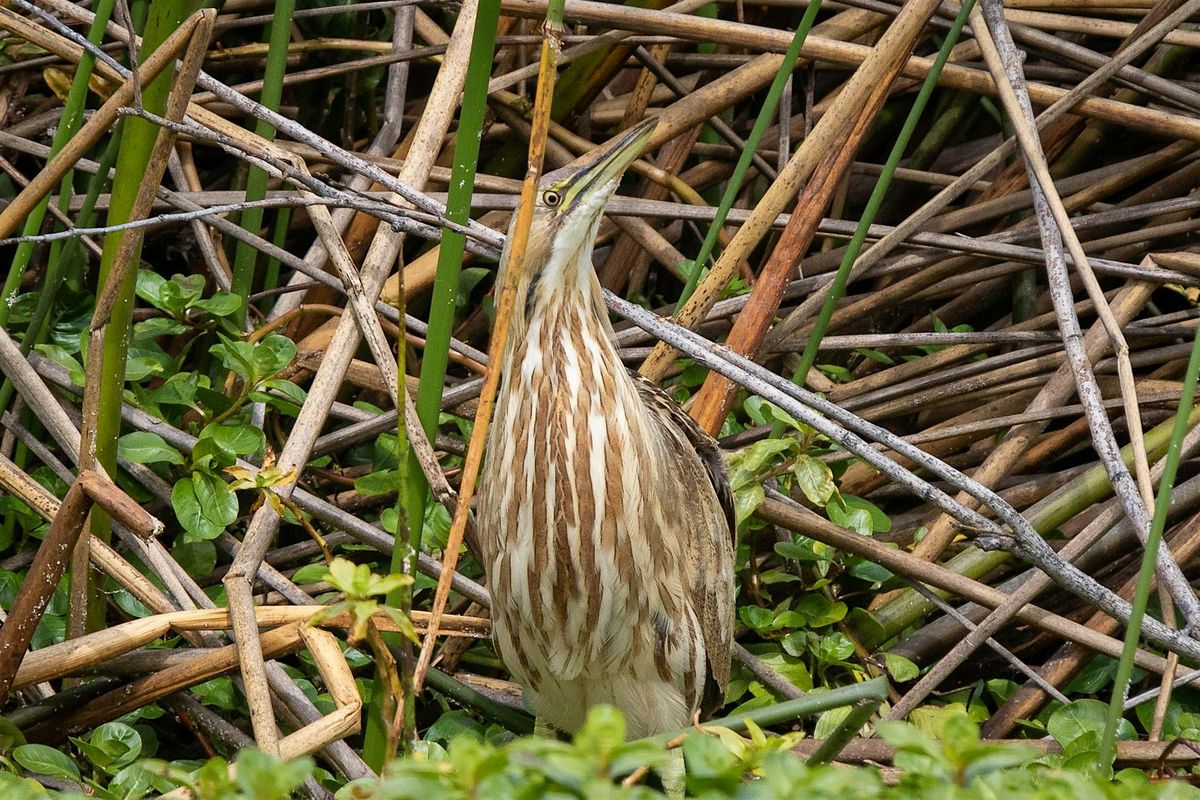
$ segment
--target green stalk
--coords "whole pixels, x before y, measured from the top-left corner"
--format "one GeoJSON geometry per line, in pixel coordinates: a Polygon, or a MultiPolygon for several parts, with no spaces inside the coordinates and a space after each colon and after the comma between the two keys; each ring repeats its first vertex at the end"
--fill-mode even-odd
{"type": "MultiPolygon", "coordinates": [[[[117,441],[120,431],[125,369],[134,301],[137,270],[131,269],[118,289],[101,353],[90,353],[90,359],[102,359],[94,448],[96,461],[110,474],[116,475],[117,441]]],[[[149,160],[158,131],[157,125],[139,117],[129,117],[123,127],[107,221],[110,226],[129,222],[134,202],[149,165],[149,160]]],[[[152,0],[144,33],[140,56],[144,59],[181,25],[194,4],[191,0],[152,0]]],[[[172,64],[141,91],[144,108],[162,115],[175,73],[172,64]]],[[[103,625],[106,599],[97,587],[92,587],[86,609],[72,609],[72,617],[76,619],[81,611],[88,631],[103,625]]],[[[104,288],[110,280],[124,232],[114,232],[105,237],[99,273],[99,285],[104,288]]],[[[106,543],[111,540],[111,521],[98,508],[92,515],[91,533],[106,543]]],[[[141,256],[139,246],[131,257],[136,260],[141,256]]],[[[72,580],[86,580],[85,576],[72,575],[72,580]]]]}
{"type": "Polygon", "coordinates": [[[472,709],[482,715],[485,719],[495,722],[513,733],[520,735],[533,734],[534,726],[533,720],[526,714],[501,704],[443,672],[435,668],[431,668],[426,675],[426,685],[457,703],[472,709]]]}
{"type": "Polygon", "coordinates": [[[1194,402],[1197,380],[1200,375],[1200,331],[1197,331],[1194,341],[1168,447],[1155,505],[1154,513],[1139,572],[1132,603],[1132,612],[1114,682],[1105,728],[1100,744],[1099,765],[1102,770],[1110,770],[1114,761],[1116,730],[1122,717],[1142,625],[1154,576],[1157,555],[1165,526],[1180,459],[1182,443],[1189,428],[1189,418],[1194,402]]]}
{"type": "Polygon", "coordinates": [[[795,67],[807,35],[820,9],[820,0],[812,0],[804,14],[768,92],[766,98],[731,176],[681,295],[677,303],[677,308],[682,306],[696,289],[705,265],[714,251],[719,233],[742,187],[744,180],[760,141],[774,117],[781,95],[795,67]]]}
{"type": "MultiPolygon", "coordinates": [[[[1112,490],[1106,470],[1101,464],[1096,464],[1039,505],[1029,515],[1030,523],[1042,536],[1062,525],[1085,509],[1111,494],[1112,490]]],[[[857,631],[866,647],[872,649],[914,624],[933,609],[932,603],[912,590],[903,590],[898,597],[877,610],[873,616],[880,627],[875,631],[861,629],[857,631]]],[[[1003,551],[983,551],[970,546],[944,564],[947,569],[973,579],[977,579],[999,568],[1011,559],[1011,555],[1003,551]]],[[[1163,457],[1169,445],[1172,421],[1165,421],[1145,433],[1143,437],[1149,459],[1156,460],[1163,457]]],[[[1200,408],[1193,408],[1188,418],[1189,429],[1200,423],[1200,408]]],[[[1121,458],[1132,469],[1132,448],[1127,444],[1121,451],[1121,458]]]]}
{"type": "Polygon", "coordinates": [[[826,738],[816,751],[808,758],[807,763],[811,766],[830,762],[839,754],[851,738],[855,736],[870,719],[882,702],[879,698],[860,702],[852,707],[849,713],[826,738]]]}
{"type": "MultiPolygon", "coordinates": [[[[80,59],[51,147],[48,159],[53,158],[81,127],[87,98],[88,87],[96,57],[85,49],[80,59]]],[[[7,299],[18,289],[22,275],[29,264],[35,249],[35,244],[24,242],[18,245],[0,296],[7,299]]],[[[88,40],[97,46],[101,42],[114,5],[114,0],[100,0],[95,7],[95,18],[88,32],[88,40]]],[[[33,236],[40,232],[50,200],[48,195],[38,203],[28,217],[22,229],[21,236],[33,236]]],[[[73,173],[69,171],[62,181],[60,193],[60,208],[69,200],[73,173]]],[[[11,308],[6,302],[0,302],[0,327],[6,326],[11,308]]],[[[48,299],[49,286],[44,286],[42,295],[48,299]]],[[[55,264],[51,260],[50,269],[55,264]]]]}
{"type": "MultiPolygon", "coordinates": [[[[500,10],[499,0],[483,0],[478,9],[465,81],[464,94],[455,146],[446,215],[449,220],[465,225],[469,222],[472,198],[500,10]]],[[[444,228],[428,318],[429,322],[420,373],[420,382],[415,403],[419,423],[431,439],[436,433],[456,308],[458,283],[465,249],[465,236],[444,228]]],[[[398,510],[408,530],[407,538],[397,531],[391,571],[415,575],[415,560],[420,549],[428,486],[414,457],[407,448],[407,439],[402,424],[398,433],[405,453],[401,455],[406,479],[400,493],[403,508],[398,510]]],[[[364,740],[364,760],[377,771],[382,765],[386,741],[378,704],[373,699],[364,740]]],[[[403,589],[388,597],[389,605],[411,608],[411,589],[403,589]]],[[[386,689],[377,675],[374,698],[386,689]]]]}
{"type": "MultiPolygon", "coordinates": [[[[275,246],[283,249],[285,245],[291,217],[291,209],[285,207],[278,210],[276,214],[272,242],[275,246]]],[[[276,258],[270,257],[264,269],[264,276],[262,284],[262,290],[270,290],[278,287],[280,268],[280,261],[276,258]]],[[[266,313],[274,302],[273,298],[260,306],[266,313]]]]}
{"type": "MultiPolygon", "coordinates": [[[[81,126],[87,98],[88,86],[95,60],[91,53],[84,51],[76,70],[50,150],[49,159],[56,155],[81,126]]],[[[21,336],[21,352],[27,355],[35,344],[43,341],[47,330],[51,307],[63,275],[67,273],[64,262],[56,257],[57,243],[51,247],[42,287],[30,323],[21,336]]],[[[21,243],[17,248],[0,297],[7,298],[18,289],[21,276],[32,258],[34,247],[31,243],[21,243]]],[[[95,7],[95,17],[87,35],[92,44],[100,44],[114,5],[114,0],[100,0],[95,7]]],[[[22,236],[34,235],[40,231],[50,199],[48,195],[32,211],[22,230],[22,236]]],[[[60,210],[68,208],[73,182],[73,171],[69,171],[61,181],[58,201],[60,210]]],[[[0,384],[0,412],[8,408],[14,392],[11,382],[5,379],[0,384]]],[[[9,305],[0,301],[0,327],[6,326],[9,314],[9,305]]],[[[11,534],[12,519],[7,514],[0,526],[11,534]]],[[[23,446],[15,454],[16,463],[23,466],[25,452],[23,446]]]]}
{"type": "Polygon", "coordinates": [[[828,291],[812,332],[809,336],[800,363],[793,376],[794,382],[802,386],[816,358],[821,341],[827,329],[838,300],[843,296],[851,269],[860,252],[870,226],[873,222],[888,190],[891,180],[936,85],[941,72],[974,4],[974,0],[966,0],[962,5],[912,106],[883,169],[828,291]]]}
{"type": "MultiPolygon", "coordinates": [[[[736,715],[704,722],[705,726],[726,727],[738,732],[746,731],[748,721],[762,727],[791,723],[798,719],[835,708],[861,704],[872,704],[876,706],[887,699],[887,678],[879,677],[845,687],[836,688],[825,692],[814,693],[736,715]]],[[[695,732],[691,727],[653,737],[654,741],[670,741],[681,734],[695,732]]]]}
{"type": "MultiPolygon", "coordinates": [[[[268,35],[269,42],[260,101],[266,107],[274,111],[280,106],[291,31],[291,23],[295,8],[295,0],[276,0],[273,18],[268,35]]],[[[236,246],[232,272],[231,291],[245,300],[236,320],[240,326],[244,321],[252,288],[258,251],[249,244],[239,241],[236,246]]],[[[247,173],[245,196],[247,202],[262,200],[266,195],[268,176],[261,168],[251,166],[247,173]]],[[[256,236],[261,233],[264,213],[263,208],[248,208],[241,214],[241,224],[243,229],[256,236]]],[[[259,120],[254,131],[265,139],[273,140],[276,132],[269,123],[259,120]]]]}
{"type": "MultiPolygon", "coordinates": [[[[413,690],[413,655],[411,642],[401,639],[400,646],[403,656],[399,662],[399,678],[401,684],[404,720],[401,731],[397,733],[385,718],[380,718],[380,722],[385,723],[389,742],[384,752],[387,757],[394,757],[398,751],[405,755],[410,753],[411,743],[415,737],[415,696],[413,690]],[[389,741],[398,735],[399,741],[389,741]]],[[[411,464],[415,461],[407,432],[407,412],[405,403],[401,402],[397,406],[398,467],[397,524],[395,542],[410,541],[411,535],[403,501],[411,492],[411,476],[421,472],[411,464]]],[[[397,378],[396,397],[406,397],[407,343],[402,331],[397,340],[397,378]]],[[[411,618],[413,592],[411,584],[397,590],[400,610],[411,618]]],[[[406,292],[401,269],[396,304],[399,320],[404,321],[406,307],[406,292]]],[[[405,562],[405,573],[415,576],[415,558],[405,562]]]]}
{"type": "MultiPolygon", "coordinates": [[[[42,343],[47,337],[52,321],[51,312],[59,287],[68,276],[77,275],[81,284],[85,255],[79,238],[67,239],[65,246],[59,240],[51,243],[43,287],[29,324],[21,336],[20,349],[22,355],[28,355],[35,345],[42,343]]],[[[90,176],[84,201],[75,221],[76,227],[91,227],[95,217],[94,207],[101,191],[107,184],[107,174],[115,161],[121,126],[120,122],[109,140],[99,160],[100,168],[97,174],[90,176]]],[[[6,377],[0,385],[0,410],[8,408],[15,390],[14,385],[6,377]]],[[[0,524],[0,528],[10,539],[14,528],[14,520],[11,513],[6,513],[0,524]]],[[[21,467],[25,466],[26,452],[24,445],[19,445],[12,460],[21,467]]],[[[69,207],[70,184],[66,184],[60,196],[60,206],[69,207]]],[[[27,425],[33,432],[39,428],[38,420],[27,414],[27,425]]]]}

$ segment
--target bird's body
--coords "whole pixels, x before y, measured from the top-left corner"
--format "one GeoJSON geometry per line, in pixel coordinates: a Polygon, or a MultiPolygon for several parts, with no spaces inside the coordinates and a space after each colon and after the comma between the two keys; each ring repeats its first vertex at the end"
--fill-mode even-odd
{"type": "MultiPolygon", "coordinates": [[[[479,542],[491,592],[495,640],[502,659],[526,689],[527,703],[541,719],[568,733],[578,728],[590,706],[606,702],[623,710],[631,738],[686,727],[697,710],[719,706],[728,680],[733,619],[733,560],[728,489],[716,444],[655,386],[627,372],[618,356],[590,255],[603,206],[620,178],[619,170],[568,199],[564,180],[548,176],[532,229],[526,268],[517,283],[517,300],[478,501],[479,542]]],[[[580,174],[613,157],[612,151],[580,169],[580,174]]]]}

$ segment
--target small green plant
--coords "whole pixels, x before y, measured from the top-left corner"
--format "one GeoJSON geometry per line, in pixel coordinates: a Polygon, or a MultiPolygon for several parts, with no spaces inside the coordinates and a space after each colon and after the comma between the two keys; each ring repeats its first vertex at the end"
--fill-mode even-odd
{"type": "Polygon", "coordinates": [[[314,624],[346,613],[351,617],[350,642],[355,643],[367,638],[374,615],[379,612],[386,614],[402,634],[415,643],[419,642],[410,619],[399,610],[388,606],[384,601],[387,595],[412,583],[411,576],[399,574],[383,576],[373,574],[368,565],[354,563],[340,556],[330,563],[324,578],[331,586],[346,595],[343,600],[326,606],[316,613],[310,621],[314,624]]]}
{"type": "MultiPolygon", "coordinates": [[[[1111,800],[1196,800],[1200,790],[1179,781],[1153,782],[1141,772],[1124,771],[1113,780],[1037,758],[1033,747],[980,740],[978,727],[965,712],[952,710],[940,716],[936,731],[928,732],[908,723],[882,722],[876,726],[881,737],[896,750],[897,779],[886,783],[877,767],[810,766],[792,751],[800,734],[773,735],[751,725],[745,737],[727,728],[707,727],[683,736],[680,745],[687,765],[687,796],[713,800],[791,800],[797,797],[835,797],[841,800],[923,800],[930,797],[983,800],[1007,796],[1031,800],[1074,800],[1082,796],[1111,800]]],[[[411,755],[390,762],[379,778],[358,780],[336,789],[337,800],[403,800],[493,798],[536,800],[660,800],[665,796],[648,782],[652,770],[670,761],[669,745],[654,739],[626,742],[624,719],[614,708],[596,707],[571,742],[528,736],[501,742],[469,727],[460,728],[445,747],[427,738],[411,755]]],[[[15,773],[21,768],[80,784],[94,797],[133,800],[184,786],[199,800],[286,800],[307,779],[323,776],[310,758],[284,763],[251,749],[238,752],[232,766],[219,757],[203,762],[167,762],[147,759],[127,764],[135,742],[126,732],[111,737],[92,734],[82,755],[93,764],[97,777],[112,776],[108,781],[84,778],[74,760],[54,749],[28,745],[19,767],[6,760],[11,771],[0,773],[0,794],[7,800],[73,800],[82,793],[51,791],[15,773]],[[117,781],[123,773],[139,777],[117,781]]]]}

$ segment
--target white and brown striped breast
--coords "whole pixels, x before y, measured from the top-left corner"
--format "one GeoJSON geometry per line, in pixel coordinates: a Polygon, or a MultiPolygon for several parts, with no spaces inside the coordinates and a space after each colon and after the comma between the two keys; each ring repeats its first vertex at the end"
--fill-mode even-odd
{"type": "Polygon", "coordinates": [[[706,464],[694,447],[706,436],[682,420],[670,400],[635,381],[620,363],[607,324],[596,324],[598,292],[569,293],[541,306],[510,345],[478,499],[478,533],[493,604],[497,650],[524,687],[535,713],[564,730],[573,730],[590,704],[613,702],[627,714],[631,734],[653,733],[686,725],[704,700],[720,694],[728,678],[733,601],[731,529],[718,491],[724,480],[712,451],[706,464]]]}

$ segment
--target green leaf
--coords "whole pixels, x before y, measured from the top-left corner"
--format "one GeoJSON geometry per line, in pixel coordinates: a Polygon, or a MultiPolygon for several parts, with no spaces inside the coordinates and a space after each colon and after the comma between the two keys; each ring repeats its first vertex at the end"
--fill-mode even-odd
{"type": "Polygon", "coordinates": [[[774,669],[791,683],[804,692],[812,691],[814,684],[813,679],[803,660],[784,653],[772,646],[756,646],[752,645],[748,647],[761,661],[774,669]]]}
{"type": "Polygon", "coordinates": [[[739,617],[746,625],[757,632],[771,631],[776,615],[769,609],[750,605],[743,605],[738,608],[739,617]]]}
{"type": "Polygon", "coordinates": [[[618,710],[608,705],[601,704],[593,707],[589,710],[583,726],[575,735],[575,746],[583,752],[595,755],[605,760],[613,751],[624,743],[626,728],[624,718],[618,710]]]}
{"type": "Polygon", "coordinates": [[[0,753],[8,754],[17,746],[25,744],[25,738],[18,727],[10,720],[6,717],[0,716],[0,753]]]}
{"type": "Polygon", "coordinates": [[[171,549],[172,556],[185,570],[190,575],[197,578],[206,576],[212,573],[216,566],[217,556],[215,545],[209,540],[192,541],[176,540],[171,549]]]}
{"type": "Polygon", "coordinates": [[[815,628],[823,627],[834,624],[842,620],[846,615],[848,608],[846,604],[840,601],[835,601],[818,592],[810,592],[803,597],[797,605],[796,610],[805,616],[807,626],[815,628]]]}
{"type": "Polygon", "coordinates": [[[819,660],[828,663],[838,663],[846,661],[854,654],[854,645],[845,635],[838,632],[834,632],[821,637],[817,645],[813,648],[813,652],[819,660]]]}
{"type": "Polygon", "coordinates": [[[866,510],[859,508],[849,508],[839,502],[831,502],[825,506],[826,513],[832,523],[867,536],[871,533],[871,516],[866,510]]]}
{"type": "Polygon", "coordinates": [[[862,498],[850,495],[841,495],[829,501],[825,507],[827,516],[833,523],[865,535],[891,530],[891,520],[876,505],[862,498]]]}
{"type": "Polygon", "coordinates": [[[832,473],[825,463],[806,455],[800,455],[797,460],[792,470],[799,488],[810,502],[819,507],[824,507],[836,490],[832,473]]]}
{"type": "Polygon", "coordinates": [[[1117,660],[1103,655],[1095,655],[1079,672],[1064,689],[1064,693],[1068,696],[1093,694],[1098,692],[1112,681],[1117,669],[1117,660]]]}
{"type": "Polygon", "coordinates": [[[483,725],[473,718],[472,713],[464,709],[456,709],[441,714],[435,722],[426,730],[423,738],[428,741],[438,742],[447,746],[451,741],[459,736],[467,736],[483,741],[485,730],[483,725]]]}
{"type": "Polygon", "coordinates": [[[761,484],[751,484],[735,491],[734,499],[736,524],[740,525],[753,514],[765,501],[765,492],[761,484]]]}
{"type": "Polygon", "coordinates": [[[205,284],[205,276],[198,274],[192,274],[186,275],[174,274],[165,289],[171,297],[169,302],[174,304],[180,313],[196,304],[202,296],[205,284]]]}
{"type": "Polygon", "coordinates": [[[219,292],[207,299],[203,299],[192,303],[191,307],[205,311],[213,316],[220,317],[226,317],[234,314],[242,308],[243,300],[240,296],[231,293],[219,292]]]}
{"type": "Polygon", "coordinates": [[[905,657],[890,653],[884,653],[883,656],[885,668],[895,682],[902,683],[910,681],[919,676],[920,670],[916,664],[905,657]]]}
{"type": "Polygon", "coordinates": [[[743,406],[750,418],[759,425],[770,425],[777,423],[801,432],[805,430],[801,424],[791,416],[777,406],[755,395],[751,395],[746,400],[743,406]]]}
{"type": "Polygon", "coordinates": [[[0,795],[7,800],[49,800],[51,796],[47,789],[33,779],[20,777],[11,773],[0,771],[0,795]]]}
{"type": "Polygon", "coordinates": [[[825,739],[835,730],[849,714],[852,708],[846,706],[842,707],[833,708],[821,713],[818,718],[814,726],[813,737],[817,739],[825,739]]]}
{"type": "Polygon", "coordinates": [[[326,580],[330,585],[352,597],[362,597],[368,585],[370,573],[368,565],[357,565],[347,559],[339,557],[333,559],[329,566],[326,580]]]}
{"type": "Polygon", "coordinates": [[[135,323],[133,327],[133,338],[141,340],[154,339],[161,336],[179,335],[187,331],[187,326],[170,317],[154,317],[135,323]]]}
{"type": "Polygon", "coordinates": [[[883,352],[873,349],[872,348],[857,348],[853,351],[869,359],[885,365],[890,365],[895,363],[893,359],[883,352]]]}
{"type": "Polygon", "coordinates": [[[32,773],[70,780],[77,781],[81,778],[78,768],[74,761],[65,754],[54,748],[39,744],[25,744],[17,747],[13,750],[13,758],[22,767],[32,773]]]}
{"type": "Polygon", "coordinates": [[[110,722],[98,726],[86,740],[71,738],[85,756],[96,766],[111,775],[134,761],[142,752],[142,737],[130,725],[120,722],[110,722]]]}
{"type": "Polygon", "coordinates": [[[150,394],[156,403],[163,405],[176,405],[196,408],[195,399],[198,390],[201,384],[201,376],[193,372],[180,372],[167,376],[160,385],[154,389],[150,390],[150,394]]]}
{"type": "Polygon", "coordinates": [[[203,513],[209,520],[223,529],[236,521],[238,514],[238,502],[235,494],[222,479],[214,475],[199,472],[193,474],[194,491],[203,513]]]}
{"type": "Polygon", "coordinates": [[[202,441],[206,439],[210,440],[222,450],[234,458],[227,465],[232,464],[237,456],[256,455],[265,447],[265,434],[261,429],[245,424],[228,423],[218,424],[214,423],[205,426],[198,437],[202,441]]]}
{"type": "Polygon", "coordinates": [[[152,787],[153,774],[146,769],[142,762],[136,762],[121,769],[114,775],[107,788],[114,796],[123,800],[139,800],[149,794],[152,787]]]}
{"type": "Polygon", "coordinates": [[[278,334],[271,334],[255,344],[253,351],[253,359],[256,369],[256,374],[260,380],[273,376],[288,366],[295,357],[297,350],[295,343],[289,338],[278,334]]]}
{"type": "Polygon", "coordinates": [[[121,436],[118,441],[118,455],[133,462],[141,464],[158,463],[183,464],[184,460],[182,456],[176,449],[172,447],[159,435],[148,431],[136,431],[121,436]]]}
{"type": "Polygon", "coordinates": [[[246,797],[255,800],[287,800],[293,793],[314,770],[314,761],[306,757],[285,762],[265,754],[254,748],[246,748],[239,751],[236,758],[237,774],[237,784],[246,797]]]}
{"type": "Polygon", "coordinates": [[[303,585],[317,583],[325,580],[328,570],[325,564],[319,563],[315,564],[309,564],[299,568],[290,578],[297,585],[303,585]]]}
{"type": "Polygon", "coordinates": [[[139,269],[136,279],[136,295],[155,307],[169,313],[175,313],[169,304],[171,299],[168,295],[167,286],[169,282],[157,273],[147,269],[139,269]]]}
{"type": "MultiPolygon", "coordinates": [[[[1057,709],[1051,716],[1047,724],[1047,731],[1065,750],[1078,739],[1089,733],[1101,734],[1105,727],[1108,708],[1107,704],[1095,699],[1082,699],[1057,709]]],[[[1118,726],[1117,739],[1132,739],[1136,737],[1132,724],[1123,718],[1118,726]]]]}
{"type": "Polygon", "coordinates": [[[390,494],[398,492],[400,488],[400,478],[401,472],[398,468],[369,473],[354,480],[354,488],[358,493],[369,496],[377,496],[390,494]]]}
{"type": "Polygon", "coordinates": [[[177,481],[172,492],[172,506],[180,523],[188,532],[201,539],[214,539],[237,518],[238,506],[236,496],[220,478],[200,472],[193,472],[191,476],[177,481]]]}
{"type": "Polygon", "coordinates": [[[67,370],[69,378],[72,384],[81,387],[85,385],[85,375],[83,367],[77,359],[64,348],[55,344],[40,344],[35,347],[41,354],[59,366],[67,370]]]}
{"type": "Polygon", "coordinates": [[[296,416],[307,395],[305,391],[294,383],[285,379],[273,378],[262,382],[261,387],[272,391],[256,391],[251,393],[250,399],[256,402],[261,402],[292,416],[296,416]]]}
{"type": "Polygon", "coordinates": [[[245,382],[253,384],[257,382],[256,378],[253,354],[254,346],[250,343],[229,338],[219,334],[221,342],[210,347],[210,353],[219,360],[225,368],[240,376],[245,382]]]}
{"type": "Polygon", "coordinates": [[[775,439],[764,439],[749,446],[736,453],[731,459],[731,468],[744,470],[752,474],[756,474],[770,464],[776,455],[791,450],[797,446],[796,441],[790,438],[777,438],[775,439]]]}
{"type": "Polygon", "coordinates": [[[244,710],[244,703],[234,686],[232,679],[228,677],[219,677],[197,685],[192,690],[205,705],[210,705],[225,711],[233,711],[244,710]]]}

